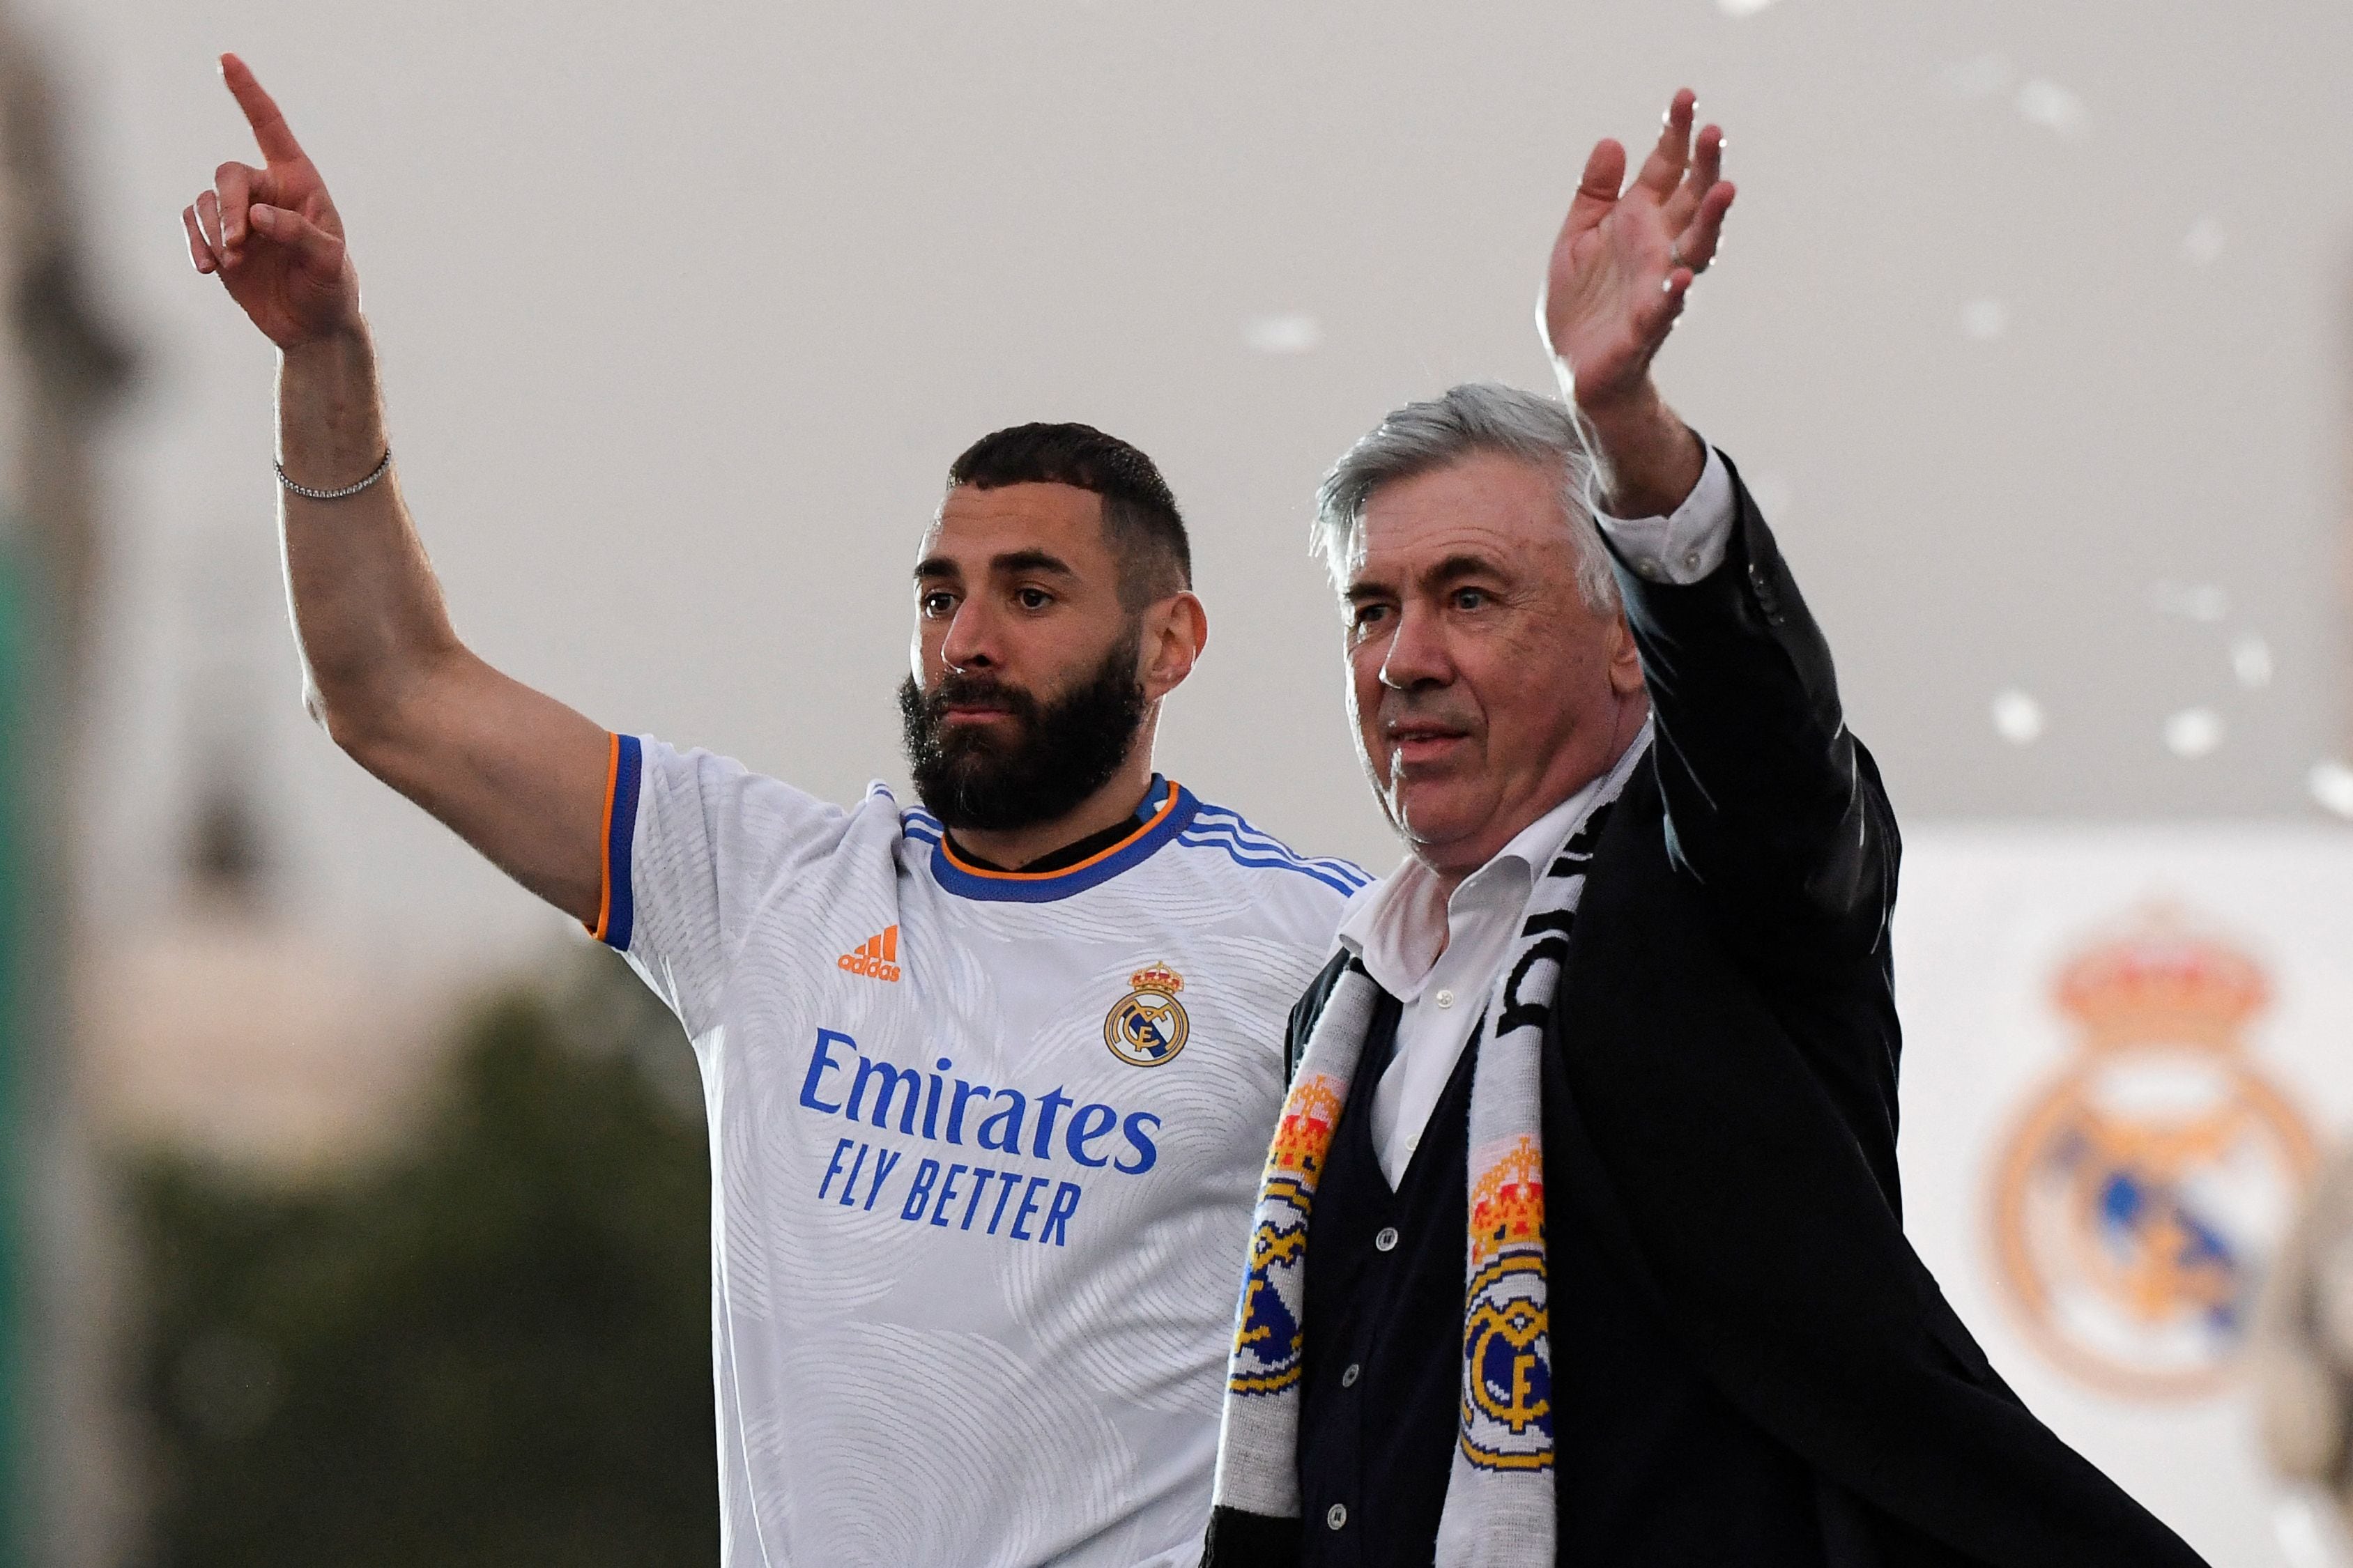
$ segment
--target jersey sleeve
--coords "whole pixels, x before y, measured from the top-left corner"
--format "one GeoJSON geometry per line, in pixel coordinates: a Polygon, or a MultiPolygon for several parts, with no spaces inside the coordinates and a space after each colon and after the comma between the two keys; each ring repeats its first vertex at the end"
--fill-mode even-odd
{"type": "Polygon", "coordinates": [[[615,734],[611,741],[605,831],[603,888],[594,936],[620,952],[696,1037],[709,1026],[745,931],[769,896],[804,867],[838,848],[849,825],[848,812],[702,749],[681,752],[650,737],[615,734]]]}

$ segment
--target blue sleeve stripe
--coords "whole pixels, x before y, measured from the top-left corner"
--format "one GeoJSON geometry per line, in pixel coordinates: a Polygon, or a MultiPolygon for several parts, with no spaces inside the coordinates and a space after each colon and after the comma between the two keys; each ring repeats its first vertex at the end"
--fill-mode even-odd
{"type": "Polygon", "coordinates": [[[1354,894],[1364,883],[1294,858],[1280,858],[1246,853],[1243,847],[1227,837],[1187,833],[1180,836],[1178,842],[1189,847],[1219,849],[1237,864],[1246,868],[1284,870],[1308,877],[1345,895],[1354,894]]]}
{"type": "Polygon", "coordinates": [[[1202,826],[1229,831],[1240,840],[1256,847],[1278,850],[1301,859],[1316,858],[1299,854],[1275,837],[1258,828],[1231,810],[1212,807],[1204,809],[1198,819],[1202,826]]]}
{"type": "Polygon", "coordinates": [[[1229,812],[1222,821],[1198,820],[1193,833],[1203,839],[1217,836],[1238,848],[1280,858],[1292,864],[1304,868],[1311,868],[1353,881],[1359,886],[1369,884],[1375,879],[1352,862],[1340,859],[1302,856],[1280,841],[1256,832],[1237,832],[1229,812]]]}
{"type": "Polygon", "coordinates": [[[641,776],[641,743],[636,736],[615,734],[611,750],[607,805],[603,900],[599,921],[593,934],[617,951],[628,950],[633,924],[633,900],[630,876],[632,847],[641,776]]]}
{"type": "Polygon", "coordinates": [[[1220,849],[1237,865],[1249,868],[1276,869],[1301,875],[1332,889],[1344,896],[1352,896],[1361,885],[1307,866],[1286,860],[1253,857],[1244,854],[1230,844],[1214,840],[1181,839],[1187,847],[1220,849]]]}
{"type": "Polygon", "coordinates": [[[1373,879],[1352,862],[1337,858],[1303,856],[1278,839],[1253,826],[1229,808],[1204,805],[1197,819],[1197,827],[1210,831],[1222,830],[1230,834],[1239,846],[1264,852],[1281,855],[1299,863],[1314,866],[1345,877],[1356,877],[1368,883],[1373,879]]]}

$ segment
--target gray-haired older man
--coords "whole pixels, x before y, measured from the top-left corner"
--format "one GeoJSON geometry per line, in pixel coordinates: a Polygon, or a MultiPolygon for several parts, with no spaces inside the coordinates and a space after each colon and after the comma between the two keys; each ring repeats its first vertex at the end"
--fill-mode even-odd
{"type": "Polygon", "coordinates": [[[1225,1415],[1208,1564],[2194,1564],[2196,1555],[2028,1415],[1994,1373],[1903,1237],[1895,1152],[1897,1029],[1887,937],[1899,842],[1873,764],[1842,723],[1827,648],[1738,476],[1666,408],[1648,370],[1731,205],[1714,126],[1694,140],[1687,92],[1632,186],[1617,142],[1597,147],[1552,258],[1541,321],[1576,410],[1501,387],[1466,386],[1392,414],[1342,459],[1323,488],[1322,535],[1346,601],[1352,706],[1366,770],[1410,858],[1350,905],[1338,953],[1292,1019],[1293,1079],[1260,1204],[1225,1415]]]}

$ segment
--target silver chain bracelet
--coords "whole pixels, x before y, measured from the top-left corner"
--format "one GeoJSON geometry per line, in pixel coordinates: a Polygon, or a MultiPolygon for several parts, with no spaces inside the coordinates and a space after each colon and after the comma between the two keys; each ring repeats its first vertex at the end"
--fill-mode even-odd
{"type": "Polygon", "coordinates": [[[391,456],[388,447],[378,464],[364,478],[355,483],[339,489],[322,489],[310,488],[292,480],[286,472],[280,461],[273,463],[279,481],[287,490],[307,499],[322,501],[344,499],[364,490],[381,479],[389,468],[391,456]]]}

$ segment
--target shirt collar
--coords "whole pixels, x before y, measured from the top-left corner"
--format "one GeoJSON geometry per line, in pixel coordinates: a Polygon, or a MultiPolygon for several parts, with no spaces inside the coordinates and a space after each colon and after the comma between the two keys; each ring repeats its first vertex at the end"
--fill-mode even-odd
{"type": "Polygon", "coordinates": [[[1352,896],[1335,937],[1339,944],[1362,962],[1369,976],[1388,994],[1408,1003],[1414,999],[1449,945],[1458,921],[1465,915],[1508,902],[1507,915],[1516,914],[1525,904],[1538,869],[1551,862],[1599,795],[1645,746],[1650,737],[1649,721],[1620,760],[1526,826],[1491,858],[1459,884],[1451,897],[1442,894],[1438,874],[1409,854],[1395,872],[1352,896]]]}

